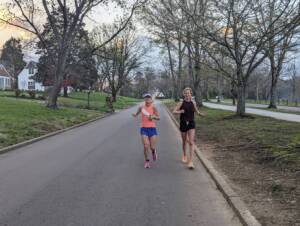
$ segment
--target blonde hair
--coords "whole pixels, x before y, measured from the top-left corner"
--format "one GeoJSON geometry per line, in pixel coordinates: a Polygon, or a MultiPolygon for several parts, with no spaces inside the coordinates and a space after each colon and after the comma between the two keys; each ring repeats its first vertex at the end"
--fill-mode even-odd
{"type": "Polygon", "coordinates": [[[186,87],[185,89],[184,87],[183,94],[187,91],[190,91],[192,95],[193,93],[193,92],[191,88],[190,87],[186,87]]]}

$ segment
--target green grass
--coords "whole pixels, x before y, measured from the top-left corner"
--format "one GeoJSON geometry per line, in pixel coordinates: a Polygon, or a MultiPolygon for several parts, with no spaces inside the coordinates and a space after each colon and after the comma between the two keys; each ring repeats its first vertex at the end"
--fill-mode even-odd
{"type": "MultiPolygon", "coordinates": [[[[72,93],[69,98],[59,97],[58,103],[59,105],[59,110],[52,110],[45,107],[43,102],[31,99],[17,98],[13,97],[14,93],[9,91],[0,91],[0,148],[1,148],[27,140],[61,129],[83,122],[101,115],[110,110],[105,105],[105,101],[106,95],[101,93],[92,93],[90,97],[90,105],[92,110],[86,110],[87,102],[87,93],[72,93]]],[[[117,102],[113,104],[115,109],[122,109],[142,101],[137,99],[125,97],[118,97],[117,102]]]]}
{"type": "Polygon", "coordinates": [[[0,97],[0,148],[17,143],[52,132],[94,118],[101,115],[101,113],[94,111],[81,110],[79,109],[62,108],[58,110],[51,110],[40,104],[32,101],[22,101],[10,98],[6,98],[0,97]]]}
{"type": "Polygon", "coordinates": [[[15,95],[13,91],[0,91],[0,97],[4,97],[13,96],[15,95]]]}
{"type": "MultiPolygon", "coordinates": [[[[300,123],[288,122],[259,116],[247,117],[244,118],[236,117],[233,112],[215,109],[202,108],[202,111],[206,113],[206,117],[196,117],[197,131],[197,136],[202,140],[215,143],[221,147],[235,149],[245,151],[251,151],[255,153],[259,162],[270,162],[286,166],[289,164],[299,169],[300,165],[300,123]]],[[[168,107],[174,107],[174,102],[167,103],[168,107]]]]}
{"type": "MultiPolygon", "coordinates": [[[[69,93],[69,97],[59,97],[58,100],[58,105],[62,107],[77,108],[83,109],[87,109],[87,93],[83,92],[74,92],[70,94],[69,93]]],[[[111,110],[107,108],[105,102],[105,98],[109,95],[104,93],[95,92],[90,94],[90,110],[96,110],[102,112],[108,112],[111,110]]],[[[135,104],[140,102],[143,100],[128,97],[118,96],[117,98],[117,102],[113,103],[114,109],[119,110],[135,104]]],[[[0,97],[14,98],[15,100],[15,93],[11,91],[0,91],[0,97]]],[[[22,92],[22,95],[25,95],[26,98],[17,98],[20,100],[27,100],[31,101],[32,99],[29,98],[29,94],[26,92],[22,92]]],[[[37,97],[42,94],[36,94],[37,97]]]]}
{"type": "MultiPolygon", "coordinates": [[[[74,92],[68,97],[60,97],[58,101],[59,106],[63,106],[75,108],[86,108],[87,106],[87,93],[78,92],[74,92]]],[[[96,110],[100,111],[105,112],[109,111],[105,105],[105,99],[108,95],[106,94],[96,92],[90,94],[90,109],[96,110]]],[[[138,99],[126,97],[118,96],[117,98],[117,102],[113,103],[114,108],[117,109],[123,109],[129,106],[133,105],[142,101],[138,99]]]]}

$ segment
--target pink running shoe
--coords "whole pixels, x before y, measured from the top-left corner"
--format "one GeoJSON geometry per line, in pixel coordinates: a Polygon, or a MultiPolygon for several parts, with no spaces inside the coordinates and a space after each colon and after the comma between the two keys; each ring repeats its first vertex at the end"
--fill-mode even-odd
{"type": "Polygon", "coordinates": [[[145,161],[144,166],[144,168],[150,168],[150,162],[149,161],[145,161]]]}
{"type": "Polygon", "coordinates": [[[157,151],[156,150],[152,151],[153,162],[154,160],[155,162],[158,158],[157,151]]]}

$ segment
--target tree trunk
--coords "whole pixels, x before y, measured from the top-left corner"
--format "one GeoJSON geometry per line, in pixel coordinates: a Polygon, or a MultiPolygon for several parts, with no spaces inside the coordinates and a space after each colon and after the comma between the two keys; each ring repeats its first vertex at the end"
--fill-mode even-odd
{"type": "Polygon", "coordinates": [[[204,85],[205,101],[209,101],[209,81],[208,76],[205,80],[204,85]]]}
{"type": "Polygon", "coordinates": [[[275,64],[275,57],[274,48],[270,48],[270,52],[269,57],[271,68],[271,79],[270,96],[270,100],[268,108],[272,108],[276,109],[277,108],[276,104],[276,99],[277,83],[280,71],[280,69],[276,66],[280,66],[275,64]]]}
{"type": "Polygon", "coordinates": [[[270,102],[268,108],[272,108],[275,109],[277,108],[276,103],[276,99],[277,83],[277,79],[274,80],[272,77],[272,80],[270,92],[270,102]]]}
{"type": "Polygon", "coordinates": [[[90,90],[87,94],[88,98],[87,99],[87,109],[90,109],[90,90]]]}
{"type": "Polygon", "coordinates": [[[222,93],[221,88],[220,74],[218,74],[217,77],[217,94],[218,92],[217,102],[220,103],[221,101],[220,96],[221,98],[222,93]]]}
{"type": "Polygon", "coordinates": [[[194,88],[195,92],[194,90],[196,104],[201,107],[202,105],[203,107],[202,99],[202,95],[201,88],[199,88],[200,86],[200,84],[199,84],[195,87],[194,88]]]}
{"type": "Polygon", "coordinates": [[[117,100],[117,90],[116,89],[112,89],[112,102],[116,102],[117,100]]]}
{"type": "Polygon", "coordinates": [[[256,103],[260,102],[259,101],[259,85],[257,80],[256,89],[256,103]]]}
{"type": "Polygon", "coordinates": [[[194,87],[196,102],[198,106],[203,106],[202,99],[201,79],[200,62],[200,48],[199,43],[195,43],[195,66],[194,87]]]}
{"type": "Polygon", "coordinates": [[[117,94],[116,93],[112,93],[112,101],[115,102],[117,101],[117,94]]]}
{"type": "Polygon", "coordinates": [[[14,87],[15,90],[18,90],[18,76],[19,75],[15,76],[14,87]]]}
{"type": "Polygon", "coordinates": [[[66,63],[68,52],[69,52],[67,48],[62,48],[62,50],[64,50],[57,59],[56,72],[54,77],[53,86],[51,89],[48,99],[47,107],[53,109],[57,109],[57,100],[60,93],[63,80],[65,74],[64,70],[65,70],[66,63]]]}
{"type": "Polygon", "coordinates": [[[172,79],[172,83],[173,87],[172,94],[174,100],[177,101],[179,100],[178,95],[178,89],[176,80],[175,75],[173,61],[171,53],[171,49],[169,41],[167,37],[165,38],[167,39],[165,39],[168,52],[168,56],[170,69],[172,79]]]}
{"type": "Polygon", "coordinates": [[[177,101],[179,101],[179,100],[182,95],[181,91],[182,89],[182,80],[183,64],[183,59],[182,42],[181,37],[179,37],[178,42],[178,65],[177,82],[177,99],[178,97],[177,101]]]}
{"type": "Polygon", "coordinates": [[[63,89],[63,95],[64,97],[68,97],[68,87],[64,86],[63,89]]]}
{"type": "Polygon", "coordinates": [[[233,78],[231,81],[231,90],[230,91],[232,99],[232,103],[235,107],[236,103],[236,99],[237,95],[236,90],[235,81],[233,78]]]}
{"type": "Polygon", "coordinates": [[[58,96],[61,90],[61,82],[57,81],[55,81],[54,84],[51,89],[49,95],[48,100],[47,107],[53,109],[57,109],[57,102],[58,96]]]}
{"type": "Polygon", "coordinates": [[[239,116],[244,116],[245,114],[245,110],[246,106],[245,108],[246,103],[245,99],[246,95],[246,86],[243,84],[239,84],[237,88],[237,92],[238,96],[237,101],[237,107],[236,114],[239,116]]]}

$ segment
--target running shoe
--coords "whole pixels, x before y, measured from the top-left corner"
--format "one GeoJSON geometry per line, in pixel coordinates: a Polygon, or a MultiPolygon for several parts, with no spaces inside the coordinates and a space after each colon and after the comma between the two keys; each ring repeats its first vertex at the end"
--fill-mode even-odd
{"type": "Polygon", "coordinates": [[[154,160],[155,162],[158,158],[157,151],[156,150],[152,151],[153,162],[154,160]]]}
{"type": "Polygon", "coordinates": [[[187,163],[187,159],[186,155],[182,155],[182,163],[187,163]]]}
{"type": "Polygon", "coordinates": [[[190,161],[188,164],[188,168],[192,170],[193,169],[195,168],[193,161],[190,161]]]}
{"type": "Polygon", "coordinates": [[[145,161],[144,166],[144,168],[150,168],[150,162],[149,161],[145,161]]]}

